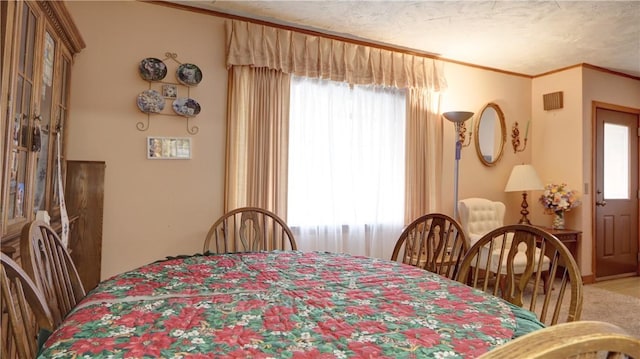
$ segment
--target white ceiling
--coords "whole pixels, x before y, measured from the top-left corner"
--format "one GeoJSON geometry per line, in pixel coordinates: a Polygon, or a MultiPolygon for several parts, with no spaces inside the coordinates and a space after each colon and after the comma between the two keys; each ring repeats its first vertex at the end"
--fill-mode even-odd
{"type": "Polygon", "coordinates": [[[432,1],[428,0],[418,1],[336,1],[205,1],[187,0],[173,2],[276,23],[423,52],[440,56],[447,59],[533,76],[581,63],[585,63],[640,77],[640,1],[432,1]]]}

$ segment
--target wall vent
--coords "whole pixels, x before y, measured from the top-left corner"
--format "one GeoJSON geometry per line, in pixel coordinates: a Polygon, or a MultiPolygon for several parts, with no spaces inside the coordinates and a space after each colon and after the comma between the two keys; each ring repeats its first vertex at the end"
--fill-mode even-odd
{"type": "Polygon", "coordinates": [[[544,94],[543,97],[544,110],[551,110],[563,108],[563,92],[559,91],[559,92],[544,94]]]}

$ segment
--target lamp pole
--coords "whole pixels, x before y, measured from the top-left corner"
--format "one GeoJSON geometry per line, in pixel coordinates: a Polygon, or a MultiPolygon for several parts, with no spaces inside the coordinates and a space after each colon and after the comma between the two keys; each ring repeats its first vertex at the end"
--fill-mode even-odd
{"type": "Polygon", "coordinates": [[[462,123],[472,117],[474,113],[473,112],[459,111],[455,111],[451,112],[444,112],[443,115],[446,119],[454,123],[455,127],[455,134],[456,138],[455,145],[455,153],[454,176],[454,192],[453,215],[454,220],[458,220],[458,212],[457,208],[458,196],[458,184],[459,166],[459,162],[461,155],[462,142],[460,138],[460,132],[462,123]]]}
{"type": "Polygon", "coordinates": [[[455,143],[455,154],[454,177],[454,205],[453,212],[454,216],[453,216],[455,220],[458,220],[458,211],[457,207],[458,197],[458,187],[459,165],[459,161],[461,157],[462,142],[459,137],[460,130],[462,122],[456,122],[455,125],[456,131],[456,135],[457,139],[455,143]]]}

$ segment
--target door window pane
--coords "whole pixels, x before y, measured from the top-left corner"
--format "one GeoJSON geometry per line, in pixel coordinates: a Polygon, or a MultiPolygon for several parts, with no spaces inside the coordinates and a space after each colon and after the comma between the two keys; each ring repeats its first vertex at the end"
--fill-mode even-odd
{"type": "Polygon", "coordinates": [[[629,128],[626,126],[608,123],[604,123],[604,199],[629,199],[629,128]]]}

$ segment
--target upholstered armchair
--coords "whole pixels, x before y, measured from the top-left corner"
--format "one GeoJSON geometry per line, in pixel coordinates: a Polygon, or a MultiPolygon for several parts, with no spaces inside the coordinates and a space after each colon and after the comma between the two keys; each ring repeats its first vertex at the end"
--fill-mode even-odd
{"type": "MultiPolygon", "coordinates": [[[[458,210],[460,218],[460,223],[468,242],[469,249],[484,236],[492,231],[504,226],[505,205],[501,202],[488,200],[483,198],[468,198],[458,201],[458,210]]],[[[491,263],[489,270],[495,273],[499,272],[505,274],[507,271],[507,264],[502,256],[501,248],[502,246],[502,240],[498,240],[498,244],[489,255],[489,247],[480,249],[480,261],[484,265],[491,263]]],[[[508,265],[515,274],[521,274],[526,270],[527,264],[527,255],[525,255],[526,246],[519,246],[517,253],[513,261],[508,265]]],[[[535,265],[538,266],[538,258],[543,257],[542,270],[546,272],[543,274],[545,294],[548,288],[547,273],[550,261],[547,256],[539,256],[541,249],[535,248],[535,265]]],[[[512,239],[512,233],[508,233],[503,237],[507,242],[506,247],[509,247],[512,239]]]]}
{"type": "Polygon", "coordinates": [[[469,242],[469,247],[481,238],[485,234],[504,225],[505,206],[502,202],[494,201],[483,198],[468,198],[458,201],[458,212],[460,217],[459,221],[461,225],[466,237],[469,242]]]}

